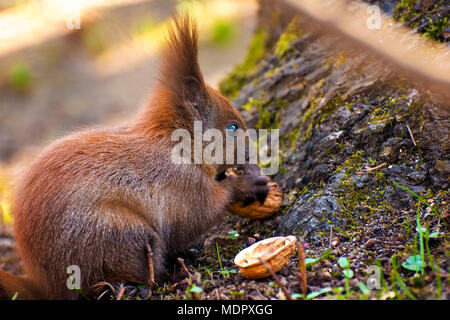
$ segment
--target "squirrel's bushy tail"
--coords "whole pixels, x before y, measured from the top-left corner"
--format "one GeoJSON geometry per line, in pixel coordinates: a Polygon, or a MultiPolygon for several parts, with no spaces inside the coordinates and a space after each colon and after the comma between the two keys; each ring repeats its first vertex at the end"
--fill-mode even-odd
{"type": "Polygon", "coordinates": [[[18,276],[8,273],[4,271],[0,270],[0,299],[11,299],[15,297],[22,300],[42,299],[43,298],[41,294],[38,289],[30,279],[26,277],[18,276]]]}

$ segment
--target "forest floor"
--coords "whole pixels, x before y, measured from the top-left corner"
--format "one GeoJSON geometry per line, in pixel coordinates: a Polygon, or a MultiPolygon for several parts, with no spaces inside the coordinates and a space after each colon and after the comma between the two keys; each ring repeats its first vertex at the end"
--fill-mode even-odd
{"type": "MultiPolygon", "coordinates": [[[[276,216],[262,220],[250,220],[230,214],[196,246],[192,247],[187,255],[182,257],[188,270],[189,274],[174,260],[170,273],[176,275],[177,280],[167,282],[150,291],[147,286],[119,285],[108,287],[102,293],[102,298],[119,299],[218,299],[222,300],[245,299],[255,300],[278,299],[382,299],[449,299],[448,262],[447,256],[450,249],[448,239],[442,239],[448,222],[441,221],[431,214],[422,222],[432,224],[434,232],[440,233],[440,237],[433,237],[414,238],[413,242],[409,240],[409,233],[414,233],[415,210],[411,208],[368,222],[357,232],[349,240],[349,235],[338,231],[331,232],[331,237],[321,243],[301,243],[305,253],[307,290],[303,296],[301,283],[300,260],[297,250],[282,269],[276,273],[277,279],[271,277],[255,280],[247,279],[242,276],[233,261],[237,253],[258,241],[277,236],[276,230],[279,220],[276,216]],[[415,251],[419,256],[423,239],[424,253],[429,259],[432,253],[434,260],[434,270],[429,267],[417,272],[406,269],[401,265],[410,251],[415,251]],[[340,258],[347,258],[352,275],[347,279],[340,258]],[[405,226],[405,216],[407,221],[412,221],[410,226],[405,226]],[[287,298],[283,285],[289,294],[287,298]]],[[[444,207],[449,204],[444,201],[444,207]]]]}

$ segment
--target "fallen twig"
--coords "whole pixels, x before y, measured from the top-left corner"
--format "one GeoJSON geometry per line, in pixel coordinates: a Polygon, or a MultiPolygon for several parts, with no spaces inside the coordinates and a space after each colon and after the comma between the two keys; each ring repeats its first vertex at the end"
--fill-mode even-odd
{"type": "Polygon", "coordinates": [[[147,242],[146,244],[147,258],[148,262],[149,274],[149,280],[148,285],[151,289],[152,288],[156,285],[154,277],[154,270],[153,257],[153,253],[151,247],[147,242]]]}
{"type": "Polygon", "coordinates": [[[356,172],[359,176],[360,175],[370,172],[375,171],[386,166],[387,165],[386,161],[385,163],[383,163],[375,167],[369,168],[371,167],[366,167],[366,168],[360,171],[356,172]]]}
{"type": "MultiPolygon", "coordinates": [[[[114,295],[116,290],[115,289],[110,283],[102,281],[103,282],[99,282],[93,285],[91,288],[94,289],[98,290],[98,294],[100,292],[101,288],[108,287],[110,288],[113,295],[114,295]]],[[[100,300],[108,291],[109,290],[104,290],[101,294],[97,296],[97,300],[100,300]]]]}
{"type": "Polygon", "coordinates": [[[171,285],[170,289],[172,290],[176,288],[178,286],[184,284],[189,284],[189,279],[186,278],[181,281],[176,283],[175,283],[172,285],[171,285]]]}
{"type": "Polygon", "coordinates": [[[302,244],[298,244],[297,246],[299,262],[300,267],[299,268],[299,275],[298,273],[299,284],[301,288],[302,292],[304,298],[306,298],[307,290],[307,275],[306,270],[305,255],[302,244]]]}
{"type": "Polygon", "coordinates": [[[118,297],[117,295],[116,300],[122,300],[123,295],[125,291],[125,287],[123,286],[122,286],[120,291],[119,292],[118,297]]]}
{"type": "Polygon", "coordinates": [[[289,292],[285,286],[281,281],[279,277],[275,274],[271,267],[262,259],[259,256],[258,258],[259,262],[263,264],[268,272],[271,274],[275,281],[281,289],[286,297],[287,300],[293,300],[289,292]]]}
{"type": "Polygon", "coordinates": [[[410,125],[406,125],[411,138],[414,145],[415,146],[417,146],[415,139],[411,130],[409,126],[410,125]]]}
{"type": "Polygon", "coordinates": [[[389,249],[403,249],[406,247],[403,245],[391,245],[389,246],[384,246],[384,248],[389,249]]]}
{"type": "Polygon", "coordinates": [[[184,259],[183,259],[179,257],[178,259],[177,259],[181,267],[182,267],[189,279],[189,281],[192,281],[192,275],[187,268],[184,262],[184,259]]]}
{"type": "Polygon", "coordinates": [[[216,299],[219,300],[220,300],[220,295],[218,289],[216,288],[214,292],[215,292],[216,296],[216,299]]]}

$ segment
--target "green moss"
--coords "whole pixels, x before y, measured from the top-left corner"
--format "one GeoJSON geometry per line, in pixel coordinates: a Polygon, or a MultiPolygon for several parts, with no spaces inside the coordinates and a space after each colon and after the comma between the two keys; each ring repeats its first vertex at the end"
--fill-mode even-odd
{"type": "Polygon", "coordinates": [[[449,21],[447,17],[444,17],[436,21],[434,21],[430,18],[429,17],[430,25],[426,27],[425,26],[426,33],[425,31],[424,35],[434,40],[438,41],[442,41],[443,30],[450,26],[450,19],[449,21]]]}
{"type": "Polygon", "coordinates": [[[299,28],[298,25],[298,21],[299,17],[297,16],[292,19],[292,20],[286,28],[284,32],[280,37],[275,47],[275,53],[278,57],[282,58],[289,49],[290,51],[292,42],[294,41],[304,34],[304,31],[299,28]]]}
{"type": "Polygon", "coordinates": [[[312,129],[314,128],[314,124],[312,121],[308,126],[304,133],[304,136],[303,134],[304,139],[310,139],[312,134],[312,129]]]}
{"type": "Polygon", "coordinates": [[[289,105],[290,104],[286,101],[280,98],[278,98],[275,102],[275,104],[278,108],[283,109],[287,108],[289,105]]]}
{"type": "MultiPolygon", "coordinates": [[[[340,106],[345,105],[340,94],[339,94],[332,100],[323,106],[318,110],[317,108],[323,98],[323,94],[324,93],[320,92],[317,97],[312,99],[310,105],[304,113],[301,119],[302,125],[306,128],[302,136],[306,139],[310,139],[313,129],[319,126],[327,117],[335,112],[340,106]]],[[[317,84],[320,88],[323,84],[323,80],[320,80],[317,84]]]]}
{"type": "Polygon", "coordinates": [[[322,195],[324,191],[322,190],[321,190],[317,193],[316,193],[309,199],[310,201],[322,195]]]}
{"type": "Polygon", "coordinates": [[[266,49],[265,44],[268,37],[267,33],[261,30],[256,32],[250,44],[247,55],[243,63],[235,67],[233,71],[219,84],[220,91],[232,100],[236,98],[243,86],[248,83],[249,79],[255,75],[257,64],[264,58],[266,49]]]}
{"type": "Polygon", "coordinates": [[[296,34],[290,33],[283,33],[278,41],[276,45],[275,54],[279,56],[279,57],[283,57],[286,52],[291,48],[290,44],[295,40],[298,38],[296,34]]]}
{"type": "Polygon", "coordinates": [[[247,102],[247,103],[240,107],[244,110],[248,112],[249,111],[255,106],[257,107],[258,106],[262,104],[263,97],[262,97],[259,99],[255,99],[252,97],[250,97],[247,102]]]}
{"type": "Polygon", "coordinates": [[[248,110],[255,107],[259,115],[259,118],[255,128],[259,129],[271,129],[280,127],[280,122],[281,114],[283,110],[287,105],[287,103],[279,99],[275,101],[275,107],[271,101],[266,101],[264,93],[260,99],[256,100],[252,99],[249,99],[249,102],[242,107],[248,110]]]}
{"type": "Polygon", "coordinates": [[[343,105],[343,103],[341,95],[339,94],[337,97],[325,105],[322,109],[320,113],[320,116],[319,123],[322,123],[326,117],[334,113],[339,107],[343,105]]]}
{"type": "Polygon", "coordinates": [[[278,67],[276,67],[266,73],[264,76],[266,78],[270,78],[278,74],[280,70],[280,68],[278,67]]]}
{"type": "Polygon", "coordinates": [[[338,68],[345,62],[346,58],[346,57],[344,53],[345,52],[341,52],[337,59],[336,60],[334,64],[334,68],[338,68]]]}
{"type": "MultiPolygon", "coordinates": [[[[308,122],[312,117],[315,110],[323,97],[323,93],[321,91],[320,94],[316,97],[312,98],[308,108],[307,109],[304,113],[302,117],[301,122],[304,123],[308,122]]],[[[321,82],[317,85],[321,86],[321,82]]],[[[324,81],[322,80],[321,80],[322,82],[324,81]]]]}
{"type": "Polygon", "coordinates": [[[324,65],[326,67],[327,67],[335,69],[339,68],[345,61],[346,59],[345,53],[343,52],[341,52],[338,57],[334,57],[328,60],[324,65]]]}
{"type": "Polygon", "coordinates": [[[296,129],[291,130],[288,134],[282,137],[282,146],[287,148],[291,151],[293,151],[295,149],[296,143],[297,140],[300,135],[300,129],[298,128],[294,128],[296,129]]]}
{"type": "MultiPolygon", "coordinates": [[[[355,229],[361,229],[365,225],[364,220],[369,219],[375,214],[378,215],[385,214],[390,211],[390,207],[386,200],[382,199],[385,189],[386,180],[377,182],[377,186],[375,187],[358,189],[355,182],[352,179],[353,175],[348,175],[347,178],[339,182],[340,191],[336,194],[338,198],[338,202],[343,209],[337,213],[341,220],[347,221],[347,225],[341,226],[341,232],[348,234],[350,238],[355,229]]],[[[347,171],[354,171],[352,169],[346,170],[347,171]]]]}
{"type": "Polygon", "coordinates": [[[258,129],[266,129],[279,128],[280,124],[281,110],[273,110],[269,111],[269,104],[265,104],[260,106],[259,112],[260,116],[256,125],[257,130],[258,129]]]}
{"type": "Polygon", "coordinates": [[[314,98],[311,102],[309,107],[305,112],[302,117],[301,122],[304,125],[309,122],[303,134],[303,138],[308,140],[311,136],[312,130],[315,126],[315,122],[312,120],[312,116],[314,111],[318,105],[321,99],[323,94],[321,93],[322,94],[318,97],[314,98]]]}
{"type": "Polygon", "coordinates": [[[375,108],[371,113],[369,117],[369,123],[372,124],[377,124],[384,123],[391,120],[392,118],[389,111],[389,108],[385,108],[377,107],[379,108],[375,108]]]}
{"type": "Polygon", "coordinates": [[[280,108],[270,108],[270,101],[265,100],[265,94],[263,93],[259,99],[255,99],[250,97],[247,103],[242,106],[241,108],[249,112],[252,109],[256,109],[256,111],[259,115],[259,119],[255,127],[259,129],[276,128],[279,126],[279,119],[281,111],[280,108]]]}
{"type": "Polygon", "coordinates": [[[360,170],[365,161],[364,155],[364,151],[358,150],[360,151],[356,151],[343,162],[343,164],[337,167],[336,171],[339,171],[345,168],[345,177],[346,179],[350,177],[353,174],[360,170]]]}
{"type": "MultiPolygon", "coordinates": [[[[422,5],[416,6],[417,0],[402,0],[393,11],[395,19],[413,28],[419,28],[419,21],[423,18],[428,18],[429,22],[429,25],[425,27],[424,35],[434,40],[443,41],[443,30],[450,26],[450,22],[447,16],[443,15],[441,19],[434,21],[433,20],[431,15],[435,12],[428,7],[425,10],[422,5]]],[[[445,7],[445,1],[439,1],[439,3],[435,3],[434,8],[445,7]]]]}
{"type": "Polygon", "coordinates": [[[394,10],[393,12],[394,14],[394,18],[402,22],[403,23],[407,23],[412,19],[418,16],[419,15],[415,10],[415,5],[417,1],[418,0],[401,0],[400,2],[394,10]]]}
{"type": "Polygon", "coordinates": [[[282,178],[287,172],[287,170],[284,164],[283,163],[282,158],[280,153],[279,169],[279,173],[282,178]]]}

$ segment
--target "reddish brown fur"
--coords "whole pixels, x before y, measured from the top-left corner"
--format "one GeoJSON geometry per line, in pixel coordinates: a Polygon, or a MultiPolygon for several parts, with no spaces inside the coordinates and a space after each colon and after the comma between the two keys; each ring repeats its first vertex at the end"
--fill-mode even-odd
{"type": "Polygon", "coordinates": [[[156,281],[160,281],[165,270],[164,263],[167,257],[178,255],[201,234],[219,222],[228,207],[233,201],[267,192],[267,179],[250,175],[218,181],[215,176],[224,167],[208,165],[175,165],[170,159],[173,143],[170,139],[173,130],[179,128],[192,129],[193,120],[202,120],[205,128],[212,127],[224,130],[232,120],[245,130],[246,124],[237,110],[233,108],[226,98],[204,84],[197,59],[197,30],[187,16],[175,20],[175,25],[170,31],[170,37],[163,49],[164,54],[160,81],[148,106],[132,124],[120,127],[78,132],[50,144],[35,161],[19,186],[14,209],[17,246],[29,276],[27,280],[0,272],[0,292],[12,296],[16,290],[21,298],[71,299],[79,297],[77,291],[66,288],[67,266],[76,265],[81,269],[82,290],[89,294],[91,286],[101,281],[114,282],[148,283],[149,276],[146,252],[146,242],[153,248],[156,281]]]}

